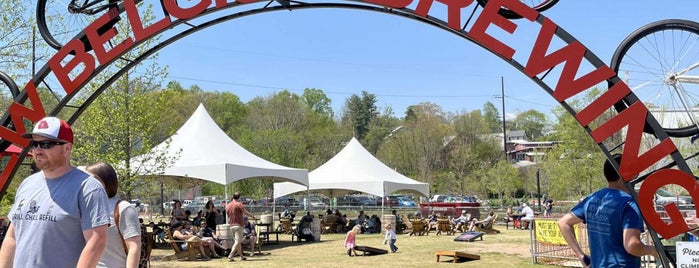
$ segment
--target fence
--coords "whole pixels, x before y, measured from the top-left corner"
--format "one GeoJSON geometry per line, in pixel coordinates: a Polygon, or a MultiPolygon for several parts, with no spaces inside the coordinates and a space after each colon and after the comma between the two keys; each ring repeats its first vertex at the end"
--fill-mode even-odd
{"type": "MultiPolygon", "coordinates": [[[[581,264],[572,250],[561,235],[560,230],[557,224],[557,218],[536,218],[530,231],[532,259],[533,264],[544,264],[575,267],[581,267],[581,264]]],[[[575,225],[575,234],[583,251],[589,253],[589,242],[587,234],[586,225],[582,224],[575,225]]],[[[649,256],[643,256],[641,260],[642,267],[647,268],[654,267],[658,267],[654,258],[649,256]]],[[[647,231],[641,234],[642,241],[646,244],[653,244],[647,231]]]]}
{"type": "MultiPolygon", "coordinates": [[[[581,267],[580,263],[575,254],[561,235],[557,223],[557,219],[551,219],[537,218],[532,225],[531,231],[531,245],[532,259],[534,264],[544,264],[566,266],[574,266],[581,267]]],[[[586,228],[584,224],[577,224],[575,227],[575,232],[581,247],[585,252],[589,252],[589,246],[586,228]]]]}

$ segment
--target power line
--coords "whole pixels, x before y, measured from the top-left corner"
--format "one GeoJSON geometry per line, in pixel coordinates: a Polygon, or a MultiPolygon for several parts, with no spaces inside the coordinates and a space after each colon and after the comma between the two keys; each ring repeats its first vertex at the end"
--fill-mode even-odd
{"type": "MultiPolygon", "coordinates": [[[[268,89],[281,90],[285,90],[297,92],[303,92],[304,89],[265,85],[240,83],[216,80],[201,79],[179,76],[171,76],[166,76],[169,78],[192,81],[226,85],[242,86],[247,87],[268,89]]],[[[414,98],[490,98],[492,95],[440,95],[406,94],[379,94],[371,93],[377,96],[386,97],[414,98]]],[[[322,90],[328,94],[336,94],[347,95],[356,94],[356,92],[330,91],[322,90]]]]}

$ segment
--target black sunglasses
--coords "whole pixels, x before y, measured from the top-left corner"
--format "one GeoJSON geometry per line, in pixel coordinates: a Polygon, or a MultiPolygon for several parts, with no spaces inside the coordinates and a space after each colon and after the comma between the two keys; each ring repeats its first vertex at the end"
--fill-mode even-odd
{"type": "Polygon", "coordinates": [[[56,145],[63,145],[67,143],[68,142],[48,141],[30,141],[29,148],[32,149],[40,148],[45,150],[53,148],[56,145]]]}

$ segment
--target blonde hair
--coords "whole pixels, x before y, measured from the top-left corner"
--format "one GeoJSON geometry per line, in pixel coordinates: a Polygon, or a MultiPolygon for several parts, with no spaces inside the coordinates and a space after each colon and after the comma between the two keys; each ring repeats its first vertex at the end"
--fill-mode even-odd
{"type": "Polygon", "coordinates": [[[385,228],[391,228],[392,226],[393,225],[389,223],[385,225],[385,228]]]}
{"type": "Polygon", "coordinates": [[[355,225],[352,230],[353,233],[357,234],[361,233],[361,229],[359,225],[355,225]]]}

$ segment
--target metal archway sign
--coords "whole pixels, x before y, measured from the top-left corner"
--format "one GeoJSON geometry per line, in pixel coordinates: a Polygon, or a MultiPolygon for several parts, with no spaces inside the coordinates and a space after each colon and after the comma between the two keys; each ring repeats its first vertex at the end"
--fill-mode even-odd
{"type": "MultiPolygon", "coordinates": [[[[665,264],[669,260],[657,235],[667,238],[676,236],[689,230],[677,206],[671,203],[666,208],[671,223],[664,222],[656,212],[653,203],[654,192],[660,187],[670,184],[680,185],[699,201],[699,187],[685,160],[656,120],[614,71],[572,36],[548,18],[518,0],[490,0],[480,13],[475,13],[477,3],[473,0],[436,0],[446,7],[446,20],[438,19],[432,8],[435,0],[377,0],[310,3],[281,0],[274,1],[247,0],[229,1],[223,0],[198,0],[185,7],[179,6],[176,0],[160,0],[164,17],[147,26],[142,23],[135,0],[124,0],[119,6],[102,15],[51,57],[17,95],[0,122],[0,148],[4,149],[12,144],[26,148],[29,142],[20,136],[26,132],[24,120],[35,122],[48,114],[53,115],[70,108],[74,113],[67,121],[71,123],[108,87],[121,75],[149,56],[179,39],[214,25],[245,16],[275,11],[317,8],[343,8],[379,12],[417,20],[447,31],[472,42],[499,57],[530,78],[557,101],[581,124],[608,158],[611,151],[621,148],[625,161],[617,168],[629,187],[641,181],[645,182],[637,195],[633,192],[665,264]],[[508,34],[515,34],[519,24],[539,24],[539,31],[529,51],[517,51],[505,42],[486,32],[490,28],[497,28],[508,34]],[[127,63],[104,84],[78,105],[68,103],[87,83],[106,68],[119,59],[127,63]],[[47,113],[36,88],[49,75],[55,76],[61,88],[65,95],[54,110],[47,113]],[[609,89],[582,109],[575,110],[566,102],[580,93],[604,82],[609,83],[609,89]],[[129,21],[131,33],[127,39],[115,42],[116,29],[97,32],[116,17],[129,21]],[[151,47],[133,59],[120,59],[123,55],[144,42],[166,31],[173,36],[151,47]],[[522,20],[508,20],[497,13],[502,6],[522,16],[522,20]],[[464,24],[461,19],[462,11],[472,6],[474,10],[464,24]],[[516,51],[529,55],[526,61],[520,62],[512,58],[516,51]],[[611,109],[624,98],[628,108],[618,111],[611,109]],[[254,6],[246,10],[224,14],[220,11],[237,8],[243,9],[249,6],[254,6]],[[87,52],[81,38],[87,40],[94,50],[87,52]],[[613,144],[613,136],[622,137],[620,144],[613,144]],[[579,73],[583,64],[587,65],[588,72],[579,73]],[[552,44],[564,44],[558,49],[552,49],[552,44]],[[653,167],[670,162],[659,170],[653,167]],[[104,47],[106,43],[114,44],[108,49],[104,47]]],[[[25,154],[8,156],[7,164],[0,174],[0,194],[4,192],[25,154]]]]}

